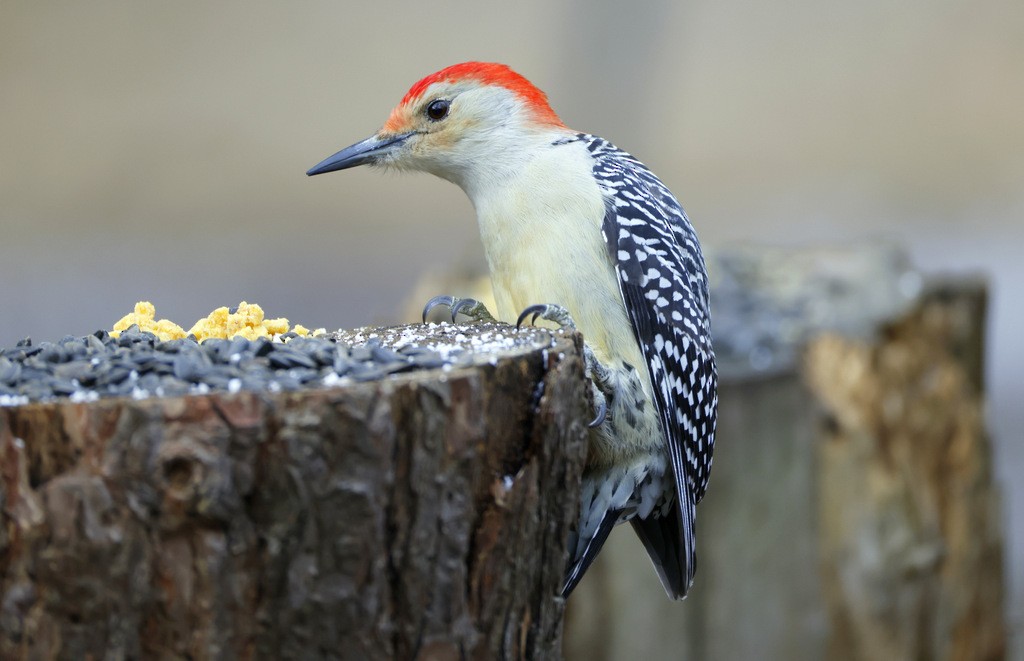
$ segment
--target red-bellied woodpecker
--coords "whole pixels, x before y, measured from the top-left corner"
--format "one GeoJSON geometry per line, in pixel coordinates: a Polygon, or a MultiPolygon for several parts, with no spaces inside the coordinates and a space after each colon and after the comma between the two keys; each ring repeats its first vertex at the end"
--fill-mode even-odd
{"type": "MultiPolygon", "coordinates": [[[[593,423],[579,519],[562,594],[568,595],[596,556],[614,525],[629,520],[650,555],[669,597],[684,597],[695,573],[695,506],[705,493],[711,465],[717,414],[717,377],[709,330],[709,292],[704,260],[694,229],[673,194],[638,160],[599,137],[568,129],[550,107],[545,95],[522,76],[501,64],[468,62],[442,69],[413,85],[376,134],[329,157],[306,173],[314,175],[366,164],[429,172],[460,185],[475,206],[500,318],[542,317],[583,332],[587,370],[599,412],[593,423]]],[[[442,303],[477,320],[493,318],[482,305],[469,299],[437,297],[427,307],[442,303]]]]}

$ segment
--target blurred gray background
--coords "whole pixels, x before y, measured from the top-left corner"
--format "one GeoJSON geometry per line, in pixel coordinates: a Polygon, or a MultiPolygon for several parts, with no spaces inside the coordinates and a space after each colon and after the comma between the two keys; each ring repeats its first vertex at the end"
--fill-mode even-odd
{"type": "Polygon", "coordinates": [[[158,315],[188,325],[214,308],[244,299],[309,326],[348,327],[396,319],[400,303],[424,272],[480,252],[472,208],[459,189],[424,175],[401,177],[362,169],[308,180],[303,171],[334,151],[374,132],[413,81],[443,66],[472,58],[507,62],[543,88],[567,124],[608,138],[648,163],[681,198],[705,243],[716,248],[733,242],[840,245],[871,238],[904,244],[924,271],[983,271],[992,282],[988,385],[997,469],[1005,487],[1012,629],[1020,639],[1024,588],[1024,311],[1019,300],[1024,271],[1024,6],[1020,0],[967,0],[759,3],[748,0],[631,3],[575,0],[489,4],[474,2],[403,4],[321,2],[38,2],[3,0],[0,20],[0,347],[29,335],[39,341],[108,327],[142,298],[156,303],[158,315]]]}

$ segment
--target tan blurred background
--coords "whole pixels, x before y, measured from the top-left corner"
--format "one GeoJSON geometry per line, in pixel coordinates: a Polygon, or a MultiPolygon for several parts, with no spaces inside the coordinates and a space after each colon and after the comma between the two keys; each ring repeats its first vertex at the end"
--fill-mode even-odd
{"type": "Polygon", "coordinates": [[[1014,0],[904,2],[712,1],[630,3],[572,0],[491,4],[468,2],[399,4],[325,2],[38,2],[3,0],[0,17],[0,347],[29,335],[38,341],[108,327],[140,298],[154,301],[159,314],[187,325],[213,308],[245,299],[307,325],[341,328],[394,319],[401,300],[424,271],[480,253],[471,206],[457,188],[424,175],[400,177],[362,169],[308,180],[303,172],[320,159],[375,130],[411,83],[442,66],[471,58],[508,62],[548,92],[553,105],[570,126],[603,135],[647,162],[678,193],[706,243],[842,244],[866,238],[890,239],[905,245],[926,271],[983,271],[992,281],[988,384],[997,469],[1006,489],[1011,615],[1018,657],[1024,613],[1024,310],[1019,302],[1024,273],[1024,3],[1014,0]]]}

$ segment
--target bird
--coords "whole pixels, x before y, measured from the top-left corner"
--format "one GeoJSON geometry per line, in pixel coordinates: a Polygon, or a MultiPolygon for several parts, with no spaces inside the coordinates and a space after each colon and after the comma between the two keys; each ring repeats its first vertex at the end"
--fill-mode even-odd
{"type": "Polygon", "coordinates": [[[614,526],[628,521],[642,542],[670,599],[684,599],[693,582],[696,569],[695,507],[707,491],[717,423],[717,372],[710,331],[709,283],[704,257],[693,225],[669,188],[638,159],[598,136],[570,129],[553,110],[545,93],[505,64],[470,61],[449,66],[419,80],[409,88],[377,133],[326,158],[306,172],[311,176],[364,165],[430,173],[460,186],[474,206],[494,292],[497,318],[479,301],[445,295],[431,299],[423,313],[440,304],[475,321],[516,320],[517,327],[540,318],[583,334],[585,369],[596,412],[589,430],[588,455],[581,482],[580,514],[568,543],[569,557],[560,595],[567,598],[594,560],[614,526]]]}

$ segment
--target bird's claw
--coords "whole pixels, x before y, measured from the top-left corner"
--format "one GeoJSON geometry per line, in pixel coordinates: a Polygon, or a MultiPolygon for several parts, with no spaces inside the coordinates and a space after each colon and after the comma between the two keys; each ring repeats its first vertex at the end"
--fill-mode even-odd
{"type": "Polygon", "coordinates": [[[450,308],[451,320],[454,324],[458,314],[462,314],[474,322],[484,322],[495,321],[494,317],[487,309],[485,305],[472,298],[461,298],[448,295],[440,295],[432,298],[425,305],[422,317],[425,324],[428,315],[434,308],[442,305],[450,308]]]}
{"type": "MultiPolygon", "coordinates": [[[[603,366],[598,360],[589,346],[584,343],[584,355],[587,378],[590,378],[595,388],[595,400],[600,399],[595,417],[587,426],[593,428],[600,426],[608,419],[609,413],[608,401],[611,397],[613,391],[610,384],[611,374],[607,367],[603,366]]],[[[544,319],[558,324],[561,330],[575,331],[577,327],[572,317],[566,308],[552,304],[534,304],[523,310],[517,319],[516,328],[521,328],[525,320],[529,317],[531,325],[539,318],[544,319]]]]}
{"type": "Polygon", "coordinates": [[[527,316],[533,314],[533,316],[530,323],[533,324],[539,314],[547,306],[543,305],[531,305],[522,312],[517,319],[516,326],[518,330],[522,325],[527,316]]]}
{"type": "Polygon", "coordinates": [[[576,325],[569,312],[562,306],[551,304],[536,304],[528,307],[517,317],[516,328],[519,329],[527,317],[531,317],[529,323],[534,324],[538,317],[558,324],[562,330],[576,330],[576,325]]]}
{"type": "Polygon", "coordinates": [[[607,419],[608,407],[606,401],[602,401],[599,406],[596,416],[592,421],[587,424],[588,428],[595,428],[601,425],[607,419]]]}
{"type": "Polygon", "coordinates": [[[457,300],[455,297],[448,295],[438,295],[430,299],[426,304],[422,312],[422,317],[423,323],[425,323],[429,314],[434,308],[442,305],[451,308],[455,305],[457,300]]]}
{"type": "Polygon", "coordinates": [[[492,315],[482,303],[472,298],[461,298],[451,308],[453,323],[458,313],[468,317],[475,322],[496,321],[492,315]]]}

